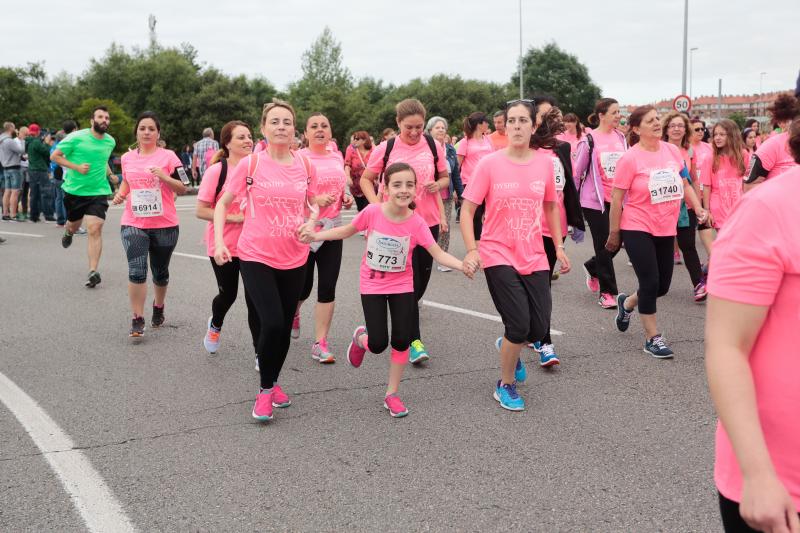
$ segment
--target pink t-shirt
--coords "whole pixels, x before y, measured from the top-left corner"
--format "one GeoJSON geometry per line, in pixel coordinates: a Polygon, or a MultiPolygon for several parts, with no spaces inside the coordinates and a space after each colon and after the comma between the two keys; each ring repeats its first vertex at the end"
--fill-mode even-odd
{"type": "Polygon", "coordinates": [[[525,163],[514,162],[508,156],[506,150],[501,150],[484,157],[477,166],[470,187],[465,190],[464,198],[478,205],[486,201],[486,215],[479,248],[479,253],[484,267],[509,265],[524,276],[533,272],[550,270],[542,240],[542,223],[543,201],[557,201],[552,153],[544,150],[533,151],[533,157],[525,163]]]}
{"type": "Polygon", "coordinates": [[[757,150],[756,154],[759,158],[764,169],[768,169],[767,180],[779,175],[794,167],[798,166],[791,155],[788,146],[788,131],[780,134],[774,135],[765,140],[757,150]]]}
{"type": "Polygon", "coordinates": [[[577,145],[579,141],[577,135],[566,132],[563,133],[558,135],[557,139],[569,143],[571,148],[570,152],[571,156],[571,161],[573,168],[574,173],[574,167],[577,157],[577,145]]]}
{"type": "MultiPolygon", "coordinates": [[[[222,164],[219,161],[206,169],[198,191],[197,200],[208,203],[214,208],[219,198],[215,196],[221,173],[222,164]]],[[[233,257],[238,257],[237,250],[238,241],[243,227],[242,223],[228,223],[224,225],[223,234],[224,243],[233,257]]],[[[209,257],[213,257],[215,253],[215,245],[214,226],[213,222],[209,221],[205,233],[205,240],[209,257]]],[[[245,196],[238,196],[229,206],[227,214],[235,214],[242,213],[245,202],[245,196]]],[[[229,166],[226,181],[230,178],[233,168],[229,166]]],[[[220,191],[220,197],[224,191],[220,191]]]]}
{"type": "Polygon", "coordinates": [[[316,170],[317,178],[317,194],[329,194],[335,197],[334,203],[327,207],[320,208],[319,219],[327,218],[332,219],[338,217],[341,211],[343,198],[346,184],[346,176],[344,172],[344,161],[341,153],[337,151],[327,152],[322,155],[316,154],[309,149],[304,149],[299,151],[312,163],[316,170]]]}
{"type": "MultiPolygon", "coordinates": [[[[435,143],[438,159],[438,166],[434,169],[434,158],[427,141],[423,137],[414,145],[405,144],[400,136],[395,137],[393,149],[390,154],[387,166],[397,162],[404,162],[408,164],[414,169],[417,178],[416,199],[416,213],[420,215],[430,227],[439,224],[441,219],[437,199],[437,193],[429,193],[424,186],[435,180],[438,173],[447,171],[447,161],[442,147],[439,143],[435,143]]],[[[379,175],[384,171],[383,162],[387,142],[383,141],[373,152],[367,164],[367,169],[379,175]]]]}
{"type": "Polygon", "coordinates": [[[627,191],[623,207],[620,228],[624,230],[641,231],[657,236],[675,236],[682,198],[683,180],[680,174],[685,165],[680,150],[675,146],[659,140],[659,149],[655,152],[646,151],[638,144],[632,147],[618,162],[613,187],[627,191]],[[659,201],[674,195],[674,199],[659,201]]]}
{"type": "MultiPolygon", "coordinates": [[[[552,159],[553,163],[555,186],[557,198],[557,203],[561,228],[561,233],[562,237],[567,236],[567,225],[566,212],[564,206],[564,195],[563,191],[566,183],[566,174],[562,163],[557,154],[550,150],[541,149],[541,152],[549,153],[552,159]]],[[[552,236],[544,211],[542,213],[542,232],[543,236],[552,238],[552,236]]]]}
{"type": "Polygon", "coordinates": [[[466,138],[459,143],[457,147],[457,155],[464,157],[461,167],[461,178],[463,186],[467,186],[473,174],[478,163],[481,159],[495,150],[488,138],[485,136],[480,139],[476,139],[466,138]]]}
{"type": "MultiPolygon", "coordinates": [[[[777,474],[792,498],[796,509],[800,512],[800,426],[797,422],[800,409],[800,352],[797,347],[796,331],[800,318],[800,227],[797,223],[798,217],[797,199],[800,195],[800,167],[796,167],[745,195],[714,243],[714,262],[709,274],[708,291],[715,297],[748,305],[769,306],[769,310],[749,355],[759,419],[769,453],[777,474]]],[[[742,493],[742,476],[729,439],[723,427],[718,424],[716,439],[715,481],[719,492],[733,501],[740,502],[742,493]]]]}
{"type": "Polygon", "coordinates": [[[614,130],[604,133],[598,130],[591,132],[592,138],[594,142],[594,147],[593,151],[597,159],[603,190],[604,202],[611,202],[611,193],[614,183],[618,162],[625,152],[625,145],[620,133],[614,130]]]}
{"type": "MultiPolygon", "coordinates": [[[[701,172],[701,182],[704,187],[710,188],[710,203],[708,207],[712,216],[715,229],[720,229],[733,211],[743,194],[743,176],[729,156],[720,156],[719,167],[717,171],[713,172],[713,156],[705,161],[705,167],[701,172]]],[[[746,169],[751,154],[743,149],[743,157],[746,169]]]]}
{"type": "Polygon", "coordinates": [[[169,177],[175,169],[182,166],[180,159],[173,151],[159,148],[147,157],[142,155],[135,149],[124,154],[121,159],[123,178],[130,188],[125,204],[125,208],[121,220],[121,225],[131,226],[143,229],[154,229],[178,226],[179,222],[174,200],[175,194],[169,186],[151,173],[148,168],[155,166],[161,168],[169,177]]]}
{"type": "Polygon", "coordinates": [[[292,164],[282,165],[271,159],[268,150],[244,158],[229,174],[223,189],[237,197],[246,196],[246,215],[238,245],[238,255],[241,260],[259,262],[274,268],[285,270],[300,267],[306,262],[310,247],[298,240],[297,229],[303,223],[308,201],[317,194],[316,169],[295,152],[292,164]],[[255,168],[248,192],[247,180],[251,159],[255,168]]]}
{"type": "Polygon", "coordinates": [[[401,223],[391,221],[383,213],[383,204],[370,204],[357,215],[351,223],[358,231],[367,231],[367,246],[363,255],[360,270],[360,294],[392,294],[409,293],[414,291],[413,279],[412,252],[418,244],[426,249],[436,243],[427,224],[418,214],[414,213],[401,223]],[[371,268],[368,264],[369,256],[380,264],[392,265],[405,264],[405,269],[401,271],[381,271],[371,268]],[[379,254],[382,250],[389,251],[384,257],[379,254]]]}
{"type": "Polygon", "coordinates": [[[691,146],[695,163],[695,170],[696,174],[693,179],[702,184],[703,182],[703,173],[704,169],[710,170],[711,167],[709,162],[713,160],[713,148],[707,143],[701,141],[691,146]]]}

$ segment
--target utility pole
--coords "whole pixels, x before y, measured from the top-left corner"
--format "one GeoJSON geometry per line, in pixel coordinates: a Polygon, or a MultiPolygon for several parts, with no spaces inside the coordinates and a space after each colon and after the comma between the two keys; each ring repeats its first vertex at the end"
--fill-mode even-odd
{"type": "Polygon", "coordinates": [[[148,24],[150,31],[149,35],[150,43],[150,48],[153,49],[157,47],[156,24],[157,20],[154,14],[150,14],[148,18],[148,24]]]}
{"type": "Polygon", "coordinates": [[[718,96],[717,117],[717,121],[721,120],[722,108],[723,103],[722,88],[722,79],[720,78],[718,82],[718,96]]]}
{"type": "Polygon", "coordinates": [[[689,92],[688,94],[691,101],[693,98],[693,55],[694,51],[698,50],[698,47],[691,47],[689,53],[690,51],[689,62],[689,92]]]}
{"type": "Polygon", "coordinates": [[[519,0],[519,66],[519,98],[522,99],[523,97],[523,61],[522,26],[522,0],[519,0]]]}
{"type": "Polygon", "coordinates": [[[681,94],[686,94],[687,88],[687,65],[688,33],[688,12],[689,0],[685,0],[684,11],[684,24],[683,47],[683,60],[682,83],[682,90],[681,94]]]}

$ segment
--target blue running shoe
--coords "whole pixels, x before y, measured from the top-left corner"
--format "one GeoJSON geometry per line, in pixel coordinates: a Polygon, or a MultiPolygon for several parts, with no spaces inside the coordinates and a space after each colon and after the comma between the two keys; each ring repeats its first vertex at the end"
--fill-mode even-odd
{"type": "MultiPolygon", "coordinates": [[[[527,376],[527,372],[521,357],[517,361],[515,369],[515,380],[520,383],[526,382],[527,376]]],[[[502,343],[503,337],[498,337],[495,342],[495,346],[498,352],[500,352],[502,343]]]]}
{"type": "Polygon", "coordinates": [[[628,329],[631,315],[634,312],[626,310],[624,306],[624,302],[627,297],[624,293],[617,294],[617,314],[615,318],[615,325],[619,331],[624,332],[628,329]]]}
{"type": "Polygon", "coordinates": [[[644,348],[644,352],[656,358],[672,358],[674,354],[672,350],[668,346],[661,335],[659,333],[645,342],[644,348]]]}
{"type": "Polygon", "coordinates": [[[516,384],[508,384],[502,385],[499,380],[493,395],[503,408],[512,411],[522,411],[525,407],[524,401],[518,394],[516,390],[516,384]]]}
{"type": "Polygon", "coordinates": [[[412,365],[417,365],[421,363],[430,359],[430,357],[426,350],[424,345],[421,340],[418,339],[413,341],[410,346],[409,361],[412,365]]]}
{"type": "Polygon", "coordinates": [[[556,353],[555,353],[553,344],[542,344],[539,352],[540,356],[540,367],[548,367],[560,364],[560,361],[556,353]]]}
{"type": "Polygon", "coordinates": [[[528,346],[538,353],[541,352],[541,342],[539,341],[537,341],[533,343],[529,343],[528,346]]]}

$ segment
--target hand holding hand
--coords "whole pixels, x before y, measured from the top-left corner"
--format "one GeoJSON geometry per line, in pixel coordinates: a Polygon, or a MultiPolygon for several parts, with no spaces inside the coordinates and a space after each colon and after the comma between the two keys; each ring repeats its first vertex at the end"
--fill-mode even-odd
{"type": "Polygon", "coordinates": [[[352,206],[354,202],[353,196],[349,194],[345,194],[343,197],[342,204],[345,209],[350,209],[352,206]]]}

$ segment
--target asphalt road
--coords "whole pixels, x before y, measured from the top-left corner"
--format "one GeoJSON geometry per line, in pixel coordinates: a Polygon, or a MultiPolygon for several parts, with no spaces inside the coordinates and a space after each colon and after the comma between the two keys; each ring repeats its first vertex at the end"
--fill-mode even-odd
{"type": "MultiPolygon", "coordinates": [[[[126,292],[127,267],[119,237],[120,209],[112,209],[106,225],[101,284],[93,291],[82,286],[87,272],[85,237],[76,237],[71,249],[62,250],[56,225],[0,222],[0,233],[9,241],[0,248],[0,371],[38,403],[96,470],[130,522],[140,531],[372,531],[447,530],[470,531],[720,531],[712,474],[714,417],[705,382],[702,352],[703,307],[693,303],[687,271],[677,266],[671,292],[659,301],[660,327],[677,354],[673,360],[655,360],[642,352],[643,332],[636,316],[627,334],[615,331],[612,311],[600,309],[585,288],[579,268],[554,283],[553,327],[565,333],[554,338],[562,364],[549,372],[529,363],[529,381],[520,388],[529,409],[518,414],[502,410],[491,396],[500,368],[493,343],[502,325],[487,318],[426,306],[422,310],[423,336],[432,358],[424,367],[408,369],[400,391],[411,415],[393,420],[382,407],[389,354],[369,355],[360,369],[350,368],[344,353],[353,327],[362,321],[357,268],[364,241],[355,236],[346,242],[330,341],[338,363],[324,367],[310,358],[312,305],[303,307],[301,338],[293,342],[280,382],[294,402],[267,424],[256,423],[249,414],[258,385],[243,300],[238,301],[225,321],[220,352],[211,358],[201,344],[216,287],[208,259],[173,256],[165,328],[147,331],[143,341],[134,345],[127,336],[130,320],[126,292]]],[[[0,531],[86,530],[86,524],[68,490],[11,409],[0,401],[0,531]]],[[[434,272],[426,300],[496,316],[482,273],[472,282],[459,273],[434,272]]],[[[177,252],[204,257],[203,223],[193,217],[194,196],[178,199],[182,227],[177,252]]],[[[636,280],[623,252],[615,259],[621,290],[634,290],[636,280]]],[[[576,267],[589,256],[591,245],[568,243],[567,251],[576,267]]],[[[455,231],[451,251],[462,257],[464,248],[455,231]]],[[[526,362],[534,361],[533,351],[524,351],[526,362]]]]}

